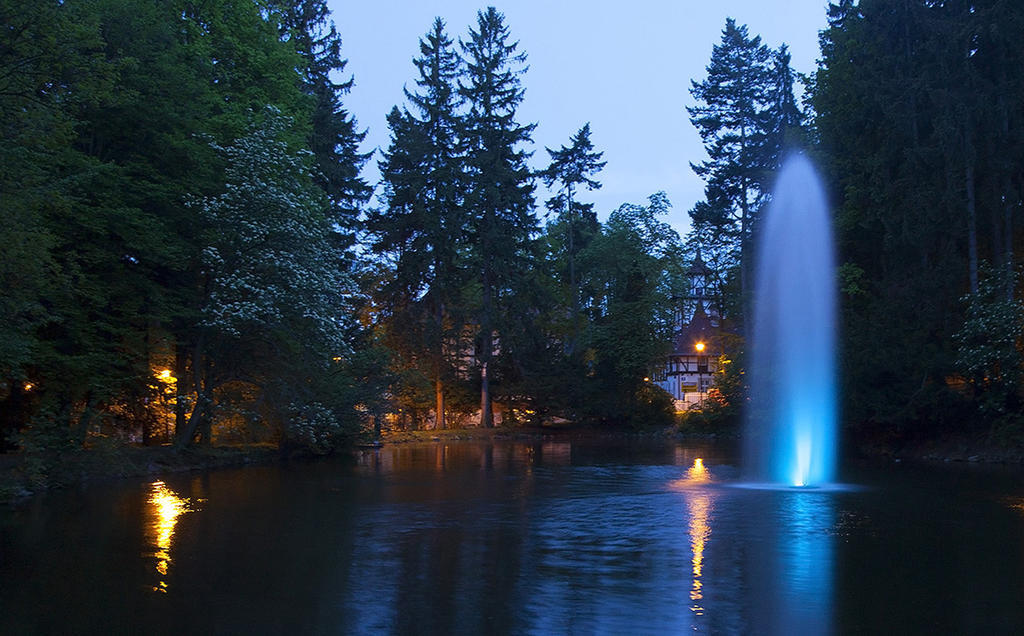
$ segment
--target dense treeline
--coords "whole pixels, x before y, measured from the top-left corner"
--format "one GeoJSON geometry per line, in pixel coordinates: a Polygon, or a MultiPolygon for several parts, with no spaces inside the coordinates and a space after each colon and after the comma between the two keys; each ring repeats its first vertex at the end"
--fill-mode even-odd
{"type": "Polygon", "coordinates": [[[462,36],[453,36],[440,19],[429,25],[409,70],[415,81],[387,117],[391,143],[381,156],[378,198],[362,177],[361,130],[343,103],[353,86],[325,0],[170,2],[0,0],[0,184],[4,230],[0,235],[0,430],[5,448],[73,449],[103,436],[182,447],[215,440],[272,441],[325,451],[374,426],[448,427],[565,420],[628,423],[668,421],[669,397],[645,380],[669,344],[688,258],[699,250],[722,277],[721,315],[733,361],[719,385],[732,407],[743,403],[743,354],[755,236],[775,172],[786,151],[814,154],[833,192],[841,260],[843,366],[847,422],[856,433],[887,436],[962,429],[1019,431],[1022,317],[1017,271],[1024,164],[1024,45],[1018,40],[1024,9],[1007,1],[845,0],[830,6],[818,71],[802,79],[791,70],[787,48],[771,49],[730,18],[687,110],[709,156],[692,167],[705,181],[705,198],[690,211],[693,230],[684,242],[660,219],[671,206],[662,192],[616,209],[602,225],[586,194],[598,188],[604,162],[586,122],[532,169],[534,123],[521,121],[526,61],[500,11],[483,9],[462,36]],[[552,195],[537,201],[540,182],[552,195]]]}
{"type": "Polygon", "coordinates": [[[822,57],[811,88],[818,153],[834,192],[842,267],[845,412],[851,425],[864,433],[898,436],[943,433],[960,430],[1019,433],[1024,406],[1020,400],[1022,312],[1017,274],[1022,239],[1020,218],[1024,183],[1024,79],[1018,71],[1024,63],[1024,6],[1014,1],[843,1],[830,6],[829,28],[821,34],[822,57]]]}
{"type": "Polygon", "coordinates": [[[357,177],[364,158],[355,152],[361,135],[339,101],[348,87],[332,79],[344,69],[337,36],[321,0],[258,3],[232,0],[208,2],[5,2],[0,7],[4,27],[0,49],[2,126],[3,258],[4,315],[0,329],[0,409],[6,441],[33,447],[79,447],[96,432],[185,444],[210,441],[214,422],[230,425],[240,437],[267,437],[323,447],[350,422],[365,386],[356,357],[359,264],[352,253],[358,211],[371,190],[357,177]]]}
{"type": "MultiPolygon", "coordinates": [[[[848,430],[859,437],[896,445],[911,437],[993,433],[1004,442],[1020,433],[1024,406],[1020,390],[1024,312],[1018,278],[1024,172],[1024,82],[1017,71],[1024,61],[1024,45],[1018,36],[1024,23],[1024,6],[1007,1],[844,0],[828,5],[828,28],[820,34],[821,56],[816,72],[804,79],[802,109],[792,95],[794,78],[784,47],[774,52],[729,20],[702,82],[693,82],[691,120],[704,139],[709,159],[693,167],[705,179],[707,196],[690,213],[694,230],[688,241],[702,245],[725,276],[723,314],[745,332],[752,243],[779,158],[788,151],[808,151],[820,164],[834,200],[843,310],[840,328],[844,412],[848,430]]],[[[743,396],[743,384],[734,380],[726,383],[733,398],[743,396]]],[[[742,357],[743,339],[738,339],[736,357],[742,357]]]]}
{"type": "Polygon", "coordinates": [[[0,55],[4,232],[0,274],[5,291],[0,329],[0,425],[7,448],[45,449],[80,448],[100,436],[183,447],[214,440],[271,441],[325,450],[388,418],[408,426],[509,423],[555,417],[625,422],[668,416],[667,401],[642,381],[668,338],[671,258],[679,238],[655,217],[669,208],[662,194],[648,204],[623,206],[603,228],[583,196],[603,165],[585,124],[540,175],[529,167],[533,124],[518,121],[525,61],[499,11],[486,9],[457,45],[439,20],[422,39],[415,87],[388,117],[393,140],[380,162],[383,177],[379,201],[361,178],[363,134],[342,103],[353,82],[346,77],[340,38],[322,0],[140,3],[109,0],[4,2],[0,55]],[[533,189],[541,178],[558,194],[547,203],[548,224],[542,228],[533,189]]]}
{"type": "Polygon", "coordinates": [[[500,13],[492,8],[480,13],[467,38],[456,45],[439,19],[421,41],[416,88],[406,93],[410,106],[390,113],[391,143],[381,162],[383,195],[380,208],[370,209],[366,226],[372,251],[385,267],[376,297],[383,340],[396,357],[395,405],[414,422],[431,419],[438,428],[470,418],[492,427],[496,402],[505,421],[537,421],[550,417],[638,422],[664,414],[668,402],[642,382],[663,348],[670,326],[670,265],[679,237],[656,217],[667,212],[668,202],[661,194],[652,197],[650,206],[622,206],[602,229],[591,206],[580,199],[585,192],[601,186],[595,177],[604,164],[592,144],[587,123],[559,150],[548,149],[551,165],[538,176],[527,165],[533,125],[517,121],[517,109],[524,96],[522,81],[525,55],[518,50],[500,13]],[[535,180],[541,178],[555,193],[546,204],[550,222],[540,228],[534,197],[535,180]]]}

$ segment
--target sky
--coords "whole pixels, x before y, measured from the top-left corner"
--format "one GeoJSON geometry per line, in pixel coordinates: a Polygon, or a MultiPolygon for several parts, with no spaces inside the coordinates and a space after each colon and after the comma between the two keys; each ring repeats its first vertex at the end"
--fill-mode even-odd
{"type": "MultiPolygon", "coordinates": [[[[685,107],[695,104],[689,92],[692,80],[703,80],[714,44],[719,43],[726,18],[731,17],[773,48],[787,43],[792,56],[791,66],[798,72],[811,73],[819,54],[818,32],[826,26],[827,0],[510,0],[490,3],[505,15],[511,38],[527,56],[528,72],[521,78],[526,96],[517,113],[520,123],[535,123],[532,166],[543,169],[550,160],[545,148],[560,149],[588,121],[591,125],[591,140],[607,164],[597,178],[604,187],[586,194],[602,221],[622,203],[644,204],[650,194],[665,190],[674,207],[666,220],[683,235],[688,227],[688,210],[703,197],[703,184],[689,166],[706,158],[700,137],[689,121],[685,107]]],[[[391,0],[359,1],[329,0],[334,22],[342,38],[342,55],[349,61],[345,71],[356,81],[343,103],[367,134],[362,151],[384,150],[390,142],[385,116],[396,105],[404,104],[403,86],[414,87],[416,72],[411,60],[419,54],[419,43],[436,17],[442,17],[452,40],[467,39],[470,25],[475,26],[477,11],[488,6],[485,0],[391,0]]],[[[373,185],[378,181],[379,151],[369,161],[362,176],[373,185]]],[[[542,210],[547,191],[538,187],[538,210],[542,210]]]]}

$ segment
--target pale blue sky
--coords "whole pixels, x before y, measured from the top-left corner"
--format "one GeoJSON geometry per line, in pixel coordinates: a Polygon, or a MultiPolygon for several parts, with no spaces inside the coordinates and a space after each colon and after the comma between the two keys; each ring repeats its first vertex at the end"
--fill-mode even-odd
{"type": "MultiPolygon", "coordinates": [[[[522,123],[536,123],[533,164],[542,168],[549,159],[544,147],[559,148],[588,120],[596,149],[602,151],[608,164],[598,177],[604,188],[589,195],[602,220],[623,202],[643,203],[648,195],[663,189],[674,205],[669,221],[682,234],[688,225],[687,212],[702,196],[702,184],[688,165],[704,158],[702,144],[683,107],[694,104],[689,92],[690,80],[703,78],[713,45],[719,42],[726,18],[733,17],[770,46],[789,45],[795,70],[812,72],[818,55],[817,33],[825,27],[827,0],[636,0],[629,2],[602,0],[522,0],[495,2],[458,0],[349,2],[330,0],[334,20],[343,40],[343,54],[349,61],[347,71],[355,76],[355,86],[344,102],[368,134],[363,149],[386,148],[389,140],[385,117],[393,105],[403,103],[402,85],[412,86],[416,72],[411,59],[418,54],[418,43],[437,15],[445,20],[450,37],[465,39],[478,10],[491,4],[504,14],[512,36],[528,56],[529,70],[523,79],[527,94],[519,112],[522,123]]],[[[375,156],[363,173],[372,184],[378,180],[375,156]]],[[[538,190],[538,205],[542,209],[545,192],[538,190]]]]}

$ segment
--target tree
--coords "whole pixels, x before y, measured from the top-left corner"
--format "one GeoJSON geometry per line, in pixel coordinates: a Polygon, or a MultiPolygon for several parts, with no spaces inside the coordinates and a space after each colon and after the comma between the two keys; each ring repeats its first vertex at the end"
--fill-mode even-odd
{"type": "Polygon", "coordinates": [[[193,202],[206,226],[202,263],[205,295],[201,309],[200,336],[193,352],[195,404],[187,427],[179,433],[178,445],[190,444],[195,433],[208,442],[219,390],[232,382],[250,385],[264,405],[284,423],[285,433],[314,448],[326,448],[340,415],[331,408],[329,395],[316,394],[316,377],[327,374],[331,360],[342,361],[353,353],[346,338],[351,326],[353,283],[340,266],[341,255],[330,239],[333,224],[326,199],[313,184],[308,156],[290,149],[284,139],[291,121],[270,107],[245,136],[228,146],[213,145],[227,160],[225,193],[193,202]]]}
{"type": "Polygon", "coordinates": [[[598,419],[649,424],[648,418],[664,418],[671,401],[644,379],[662,360],[671,339],[675,309],[673,304],[668,271],[679,247],[679,237],[669,226],[656,218],[667,213],[670,205],[664,193],[657,193],[649,197],[648,205],[625,204],[612,213],[602,232],[580,255],[581,267],[585,273],[584,285],[589,297],[585,305],[589,320],[587,358],[589,362],[587,408],[590,415],[598,419]]]}
{"type": "Polygon", "coordinates": [[[516,52],[517,43],[510,42],[503,15],[490,6],[486,11],[478,12],[476,29],[470,29],[469,40],[461,42],[466,65],[464,79],[459,89],[469,108],[464,123],[463,139],[467,169],[466,205],[471,215],[468,221],[471,266],[476,270],[479,298],[475,313],[478,330],[476,349],[481,381],[481,426],[492,427],[493,422],[489,367],[494,355],[495,335],[501,327],[502,303],[522,280],[531,263],[531,242],[537,223],[533,211],[533,180],[527,161],[529,154],[520,145],[530,142],[534,125],[521,125],[516,120],[517,109],[525,94],[519,79],[524,72],[525,55],[516,52]]]}
{"type": "Polygon", "coordinates": [[[465,213],[463,198],[463,157],[459,147],[460,118],[458,112],[461,100],[456,87],[461,63],[439,17],[420,43],[421,56],[413,60],[419,75],[416,83],[419,90],[405,93],[416,114],[394,108],[388,117],[392,143],[380,164],[386,208],[368,212],[367,229],[371,233],[373,252],[389,260],[394,270],[380,291],[387,316],[388,343],[407,361],[420,359],[427,362],[425,372],[433,383],[435,427],[445,428],[445,382],[453,376],[450,360],[452,341],[459,341],[463,318],[456,313],[462,283],[465,213]]]}
{"type": "Polygon", "coordinates": [[[962,326],[955,336],[957,347],[956,365],[972,388],[982,414],[996,424],[1021,424],[1021,397],[1018,390],[1024,373],[1024,360],[1020,349],[1024,331],[1024,303],[1017,299],[1007,300],[1004,293],[1007,283],[998,279],[1005,273],[1000,269],[995,275],[989,268],[982,266],[983,273],[978,290],[963,297],[966,308],[966,317],[962,326]]]}
{"type": "Polygon", "coordinates": [[[593,211],[593,204],[578,202],[575,196],[579,188],[584,187],[590,190],[600,189],[601,184],[592,178],[607,163],[600,161],[603,153],[594,151],[590,136],[590,125],[588,121],[571,139],[569,148],[563,145],[559,150],[546,149],[551,158],[551,165],[541,174],[547,187],[558,184],[557,194],[546,202],[548,209],[557,214],[560,222],[565,225],[564,251],[568,266],[570,322],[571,326],[567,351],[571,356],[577,349],[579,292],[577,281],[576,260],[579,250],[584,248],[598,228],[597,218],[593,211]]]}
{"type": "Polygon", "coordinates": [[[708,210],[722,217],[711,222],[719,226],[733,226],[735,261],[740,273],[742,296],[747,298],[751,277],[752,255],[752,233],[756,214],[765,197],[764,180],[767,133],[764,113],[770,107],[767,66],[771,53],[758,36],[750,39],[746,26],[737,26],[733,18],[728,18],[719,44],[714,46],[706,77],[702,82],[691,81],[691,93],[698,104],[687,110],[704,143],[709,159],[691,166],[698,175],[705,179],[708,210]]]}
{"type": "Polygon", "coordinates": [[[793,93],[794,76],[789,66],[789,54],[785,44],[776,52],[762,44],[759,36],[749,38],[747,26],[738,26],[732,18],[726,20],[720,44],[714,46],[706,77],[702,82],[691,81],[691,93],[698,105],[686,108],[704,143],[709,159],[691,166],[705,181],[705,200],[690,212],[694,230],[709,236],[712,241],[731,246],[733,265],[738,271],[742,324],[747,325],[753,262],[753,236],[760,211],[770,195],[771,182],[786,150],[802,138],[801,128],[802,118],[793,93]]]}
{"type": "Polygon", "coordinates": [[[277,14],[282,35],[302,58],[303,64],[300,74],[304,93],[312,98],[314,104],[311,115],[309,145],[316,159],[315,181],[327,194],[331,201],[336,223],[348,234],[353,234],[360,206],[370,197],[372,190],[360,176],[361,168],[370,155],[359,152],[358,147],[367,133],[358,131],[357,122],[343,107],[342,96],[350,91],[354,83],[353,77],[338,83],[332,78],[343,75],[347,62],[341,56],[341,38],[331,20],[326,0],[276,0],[269,5],[277,14]]]}
{"type": "Polygon", "coordinates": [[[855,424],[887,435],[931,433],[941,427],[960,428],[979,412],[952,380],[963,372],[953,335],[965,332],[993,299],[977,300],[982,288],[1001,283],[1006,302],[1017,296],[1015,277],[1004,274],[1014,267],[1021,235],[1015,219],[1021,208],[1020,144],[1022,140],[1021,80],[1005,70],[1021,64],[1024,46],[1009,34],[1021,25],[1024,13],[1017,4],[1002,2],[883,2],[876,0],[832,4],[829,27],[821,36],[823,56],[814,80],[813,102],[820,157],[837,198],[837,230],[846,294],[843,304],[843,353],[847,410],[855,424]],[[987,261],[1004,273],[985,283],[980,264],[987,261]],[[966,305],[959,300],[966,294],[975,299],[966,305]]]}

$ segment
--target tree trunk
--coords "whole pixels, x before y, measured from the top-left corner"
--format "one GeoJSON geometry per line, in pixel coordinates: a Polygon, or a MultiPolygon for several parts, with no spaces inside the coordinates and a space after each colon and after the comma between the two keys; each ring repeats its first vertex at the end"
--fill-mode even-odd
{"type": "Polygon", "coordinates": [[[489,381],[488,368],[488,361],[483,361],[481,369],[481,415],[480,426],[484,428],[493,428],[494,424],[493,420],[492,403],[489,381]]]}
{"type": "Polygon", "coordinates": [[[489,265],[485,264],[482,273],[482,295],[480,319],[481,335],[480,339],[481,381],[481,413],[480,426],[485,429],[494,427],[488,367],[493,353],[493,337],[491,325],[492,296],[493,292],[489,265]]]}
{"type": "Polygon", "coordinates": [[[84,443],[88,433],[88,429],[95,414],[95,402],[90,391],[86,398],[86,404],[83,411],[79,417],[75,427],[75,441],[80,446],[84,443]]]}
{"type": "Polygon", "coordinates": [[[577,290],[575,266],[574,231],[574,215],[571,185],[567,190],[568,230],[568,239],[567,243],[571,301],[570,305],[571,313],[571,326],[569,347],[567,352],[570,356],[574,355],[578,338],[578,299],[579,295],[577,290]]]}
{"type": "Polygon", "coordinates": [[[445,404],[442,381],[439,373],[435,379],[435,428],[441,430],[446,428],[445,408],[445,404]]]}
{"type": "Polygon", "coordinates": [[[202,421],[207,418],[206,408],[207,398],[206,391],[209,383],[206,377],[207,371],[206,364],[204,360],[204,343],[201,335],[192,353],[192,377],[196,399],[191,412],[183,428],[179,429],[174,445],[175,450],[180,450],[192,444],[194,436],[198,430],[203,430],[207,427],[200,428],[202,421]]]}
{"type": "MultiPolygon", "coordinates": [[[[1011,167],[1004,164],[1003,173],[1002,200],[1003,206],[1003,244],[1002,255],[1005,278],[1005,297],[1007,301],[1012,301],[1014,297],[1015,268],[1013,250],[1014,235],[1013,226],[1013,209],[1016,204],[1018,197],[1013,189],[1010,176],[1011,167]]],[[[1001,125],[1003,133],[1003,139],[1010,139],[1010,130],[1008,112],[1005,102],[1001,97],[1000,104],[1001,125]]]]}
{"type": "MultiPolygon", "coordinates": [[[[435,369],[435,429],[440,430],[447,428],[447,424],[445,416],[445,405],[442,376],[445,361],[444,350],[444,303],[437,301],[435,311],[435,319],[437,327],[437,335],[435,369]]],[[[441,269],[435,265],[435,272],[441,269]]]]}

